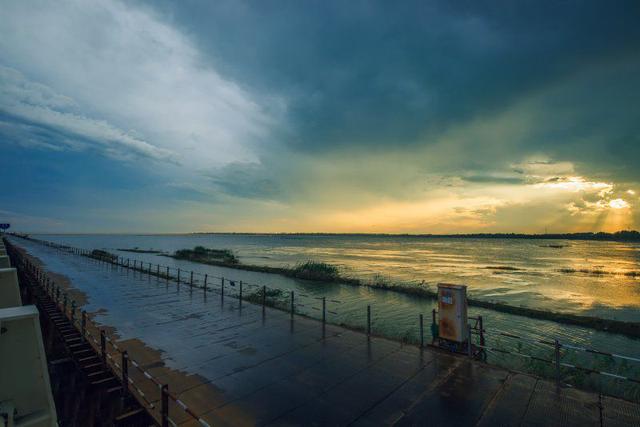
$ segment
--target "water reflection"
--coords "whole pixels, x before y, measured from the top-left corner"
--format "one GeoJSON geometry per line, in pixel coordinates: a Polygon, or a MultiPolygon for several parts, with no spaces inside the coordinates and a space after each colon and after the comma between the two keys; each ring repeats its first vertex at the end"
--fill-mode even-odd
{"type": "MultiPolygon", "coordinates": [[[[640,245],[636,243],[494,239],[424,239],[407,237],[351,236],[213,235],[148,235],[144,236],[122,235],[100,235],[66,236],[45,235],[37,237],[85,248],[151,248],[169,252],[198,245],[215,248],[229,248],[236,252],[244,263],[273,266],[290,266],[302,261],[315,260],[338,265],[345,274],[365,279],[371,279],[381,274],[392,282],[418,283],[424,280],[429,283],[447,282],[468,284],[471,295],[511,304],[623,320],[640,321],[640,245]]],[[[134,254],[122,252],[121,255],[163,264],[178,264],[172,260],[152,254],[134,254]]]]}

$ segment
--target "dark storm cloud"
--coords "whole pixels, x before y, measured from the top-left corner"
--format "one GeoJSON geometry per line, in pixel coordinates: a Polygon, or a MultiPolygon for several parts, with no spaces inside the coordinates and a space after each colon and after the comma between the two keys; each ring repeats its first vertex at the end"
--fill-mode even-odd
{"type": "Polygon", "coordinates": [[[526,182],[522,177],[496,176],[486,175],[472,175],[460,178],[464,181],[473,183],[494,184],[522,184],[526,182]]]}
{"type": "MultiPolygon", "coordinates": [[[[115,229],[132,207],[139,228],[173,231],[181,227],[292,231],[303,230],[454,232],[460,229],[477,231],[500,221],[500,231],[539,230],[557,212],[562,227],[588,226],[594,212],[623,212],[637,224],[640,199],[640,108],[640,1],[468,1],[345,1],[137,0],[137,4],[120,0],[76,1],[15,0],[7,2],[0,16],[0,140],[7,143],[5,163],[21,181],[35,180],[19,160],[64,167],[64,174],[48,174],[52,185],[75,197],[68,209],[83,213],[96,207],[114,212],[108,229],[115,229]],[[101,202],[103,190],[116,186],[110,197],[101,202]],[[238,212],[246,213],[246,223],[239,222],[238,212]],[[149,182],[142,188],[138,182],[146,176],[149,182]]],[[[23,192],[25,204],[51,190],[23,192]]],[[[611,222],[609,228],[631,222],[611,222]]]]}
{"type": "Polygon", "coordinates": [[[489,116],[508,107],[520,97],[590,65],[636,55],[640,45],[639,2],[617,2],[611,3],[574,1],[558,2],[400,2],[296,2],[184,1],[165,5],[162,9],[192,35],[220,69],[230,77],[267,93],[272,92],[287,94],[292,131],[287,143],[303,150],[322,150],[339,145],[402,145],[415,142],[471,117],[489,116]]]}

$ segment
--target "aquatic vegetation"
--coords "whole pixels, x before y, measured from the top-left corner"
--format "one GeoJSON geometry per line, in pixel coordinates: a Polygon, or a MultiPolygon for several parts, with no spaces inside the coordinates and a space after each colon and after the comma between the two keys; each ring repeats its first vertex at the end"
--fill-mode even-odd
{"type": "Polygon", "coordinates": [[[298,278],[310,280],[335,280],[340,278],[338,268],[334,265],[322,262],[307,261],[302,263],[297,264],[294,268],[290,269],[293,276],[298,278]]]}
{"type": "Polygon", "coordinates": [[[253,292],[247,294],[243,296],[243,300],[259,305],[263,304],[269,307],[285,309],[287,305],[287,300],[288,296],[281,289],[266,288],[266,293],[264,288],[261,288],[253,292]]]}
{"type": "Polygon", "coordinates": [[[139,247],[136,247],[132,248],[119,248],[117,249],[118,251],[135,253],[158,254],[163,253],[160,250],[148,249],[147,250],[138,248],[139,247]]]}
{"type": "Polygon", "coordinates": [[[238,259],[230,249],[212,249],[201,246],[197,246],[192,249],[183,249],[176,251],[172,257],[178,259],[187,260],[206,264],[212,262],[234,265],[239,263],[238,259]]]}
{"type": "Polygon", "coordinates": [[[376,274],[373,278],[367,281],[358,282],[357,286],[364,286],[378,289],[389,290],[405,294],[414,296],[434,299],[437,298],[437,291],[424,281],[417,283],[404,283],[394,282],[388,277],[378,274],[376,274]]]}
{"type": "Polygon", "coordinates": [[[106,251],[98,249],[94,249],[91,253],[91,256],[95,258],[102,259],[107,259],[113,261],[117,259],[118,258],[114,255],[106,251]]]}
{"type": "Polygon", "coordinates": [[[610,271],[597,268],[593,269],[584,268],[582,269],[566,268],[562,268],[557,270],[558,272],[570,274],[574,274],[579,273],[583,274],[596,276],[609,275],[623,275],[629,277],[640,277],[640,271],[630,271],[622,272],[610,271]]]}
{"type": "Polygon", "coordinates": [[[295,278],[322,282],[337,281],[341,283],[354,284],[359,284],[358,280],[341,276],[338,267],[334,265],[322,262],[311,261],[311,260],[297,264],[293,267],[272,267],[246,264],[242,264],[232,251],[225,249],[208,249],[201,246],[198,246],[193,249],[184,249],[176,251],[174,255],[166,255],[178,259],[182,259],[205,264],[222,266],[251,271],[278,274],[295,278]]]}

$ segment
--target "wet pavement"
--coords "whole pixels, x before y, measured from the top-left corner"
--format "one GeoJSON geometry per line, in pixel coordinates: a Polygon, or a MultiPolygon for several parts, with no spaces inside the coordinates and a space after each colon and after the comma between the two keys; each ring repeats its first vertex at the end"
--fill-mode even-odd
{"type": "MultiPolygon", "coordinates": [[[[131,358],[159,382],[169,384],[169,388],[192,412],[212,426],[225,425],[433,425],[437,426],[498,425],[604,425],[609,426],[640,425],[640,410],[637,404],[568,388],[559,389],[550,382],[431,349],[422,349],[297,316],[292,319],[289,313],[190,288],[123,268],[108,265],[34,244],[15,241],[39,259],[48,270],[64,274],[72,287],[86,298],[85,309],[93,313],[93,320],[110,329],[120,348],[127,349],[131,358]]],[[[131,375],[141,391],[156,405],[160,395],[156,386],[139,373],[131,375]]],[[[194,418],[172,403],[169,415],[177,425],[198,425],[194,418]]]]}

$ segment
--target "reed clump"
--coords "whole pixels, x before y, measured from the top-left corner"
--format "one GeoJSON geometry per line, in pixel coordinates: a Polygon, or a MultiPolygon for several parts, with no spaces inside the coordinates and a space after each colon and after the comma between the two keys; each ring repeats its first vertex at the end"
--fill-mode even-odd
{"type": "Polygon", "coordinates": [[[192,249],[183,249],[176,251],[172,257],[178,259],[187,260],[206,264],[211,262],[235,265],[239,263],[239,260],[231,250],[227,249],[216,249],[206,248],[202,246],[197,246],[192,249]]]}
{"type": "Polygon", "coordinates": [[[308,280],[325,281],[333,281],[340,278],[338,267],[334,265],[322,262],[308,261],[298,264],[289,270],[294,277],[308,280]]]}

